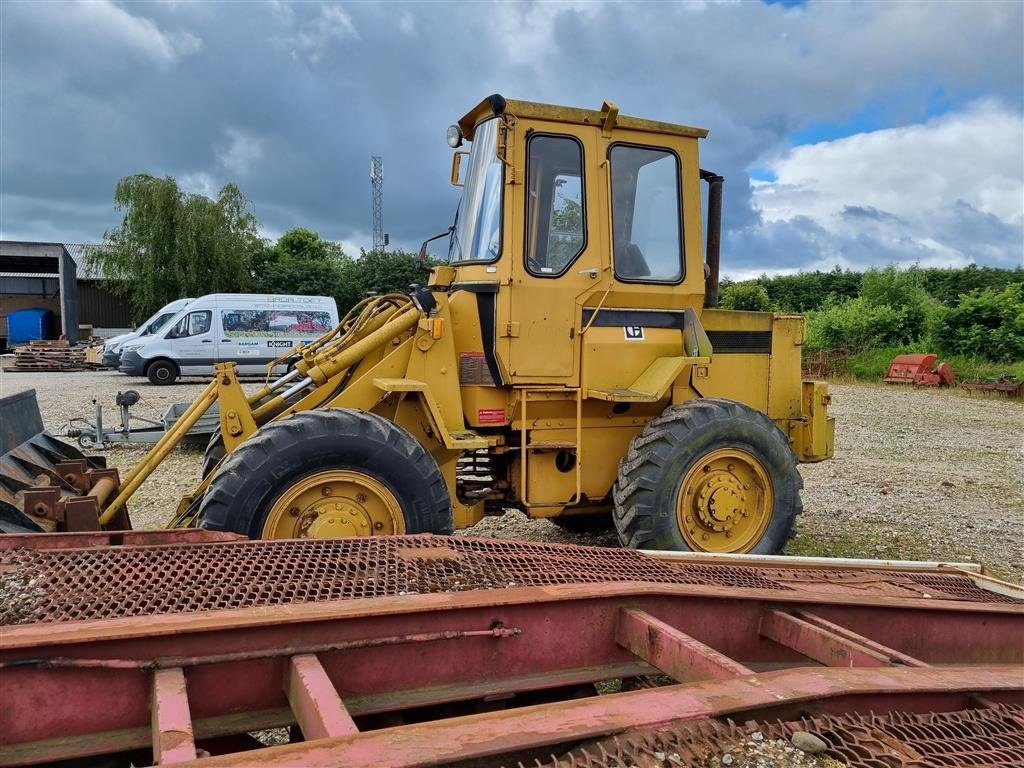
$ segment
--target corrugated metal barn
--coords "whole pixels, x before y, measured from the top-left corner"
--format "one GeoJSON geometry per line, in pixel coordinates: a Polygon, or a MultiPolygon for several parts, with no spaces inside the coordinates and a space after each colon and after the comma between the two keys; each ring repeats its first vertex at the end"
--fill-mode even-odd
{"type": "Polygon", "coordinates": [[[50,309],[58,319],[55,327],[72,342],[79,338],[79,326],[91,326],[93,334],[107,336],[123,332],[132,328],[130,310],[127,300],[112,293],[101,285],[100,276],[87,268],[87,256],[98,245],[10,241],[0,241],[0,347],[7,345],[7,315],[16,310],[34,307],[50,309]]]}

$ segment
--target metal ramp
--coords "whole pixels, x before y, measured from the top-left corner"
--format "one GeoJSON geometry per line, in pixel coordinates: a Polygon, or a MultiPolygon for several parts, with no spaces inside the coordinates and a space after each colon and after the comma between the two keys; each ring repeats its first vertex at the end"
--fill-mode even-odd
{"type": "Polygon", "coordinates": [[[766,737],[804,728],[822,736],[835,758],[874,768],[871,738],[902,739],[925,758],[906,766],[946,765],[915,744],[929,742],[974,751],[997,766],[1019,746],[1024,687],[1024,601],[987,589],[984,576],[939,568],[828,568],[778,564],[747,565],[742,557],[662,561],[634,551],[435,536],[269,541],[203,539],[203,531],[190,531],[189,543],[168,543],[168,531],[149,544],[143,531],[118,546],[96,546],[95,533],[11,537],[0,550],[6,624],[0,632],[0,765],[26,765],[94,755],[130,755],[135,762],[205,766],[428,766],[476,761],[473,765],[638,765],[608,755],[687,754],[681,745],[716,745],[738,733],[728,723],[756,722],[766,737]],[[246,732],[291,727],[292,743],[254,749],[246,732]],[[858,735],[868,741],[860,763],[851,761],[858,735]],[[670,684],[650,689],[644,681],[666,675],[670,684]],[[674,739],[676,752],[651,747],[674,739]]]}

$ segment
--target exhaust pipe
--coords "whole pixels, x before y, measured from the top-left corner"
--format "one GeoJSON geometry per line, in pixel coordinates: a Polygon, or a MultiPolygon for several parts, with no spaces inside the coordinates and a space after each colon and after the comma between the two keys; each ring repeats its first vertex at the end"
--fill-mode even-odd
{"type": "Polygon", "coordinates": [[[722,213],[722,188],[724,177],[709,171],[701,169],[700,174],[701,179],[709,184],[708,197],[708,211],[706,252],[705,307],[718,307],[720,260],[721,233],[722,213]]]}

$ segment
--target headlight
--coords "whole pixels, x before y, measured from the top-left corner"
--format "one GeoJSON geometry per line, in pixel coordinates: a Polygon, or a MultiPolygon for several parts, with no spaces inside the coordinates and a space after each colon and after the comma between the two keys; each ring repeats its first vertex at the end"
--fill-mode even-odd
{"type": "Polygon", "coordinates": [[[458,125],[454,124],[448,127],[446,136],[448,145],[452,148],[456,148],[462,145],[463,135],[458,125]]]}
{"type": "Polygon", "coordinates": [[[130,352],[135,351],[139,349],[144,345],[140,344],[129,344],[131,345],[126,345],[122,347],[122,352],[130,352]]]}

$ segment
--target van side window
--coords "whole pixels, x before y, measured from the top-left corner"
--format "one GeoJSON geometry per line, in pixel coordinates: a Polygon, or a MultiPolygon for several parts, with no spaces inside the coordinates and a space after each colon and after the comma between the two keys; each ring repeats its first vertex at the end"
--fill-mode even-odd
{"type": "Polygon", "coordinates": [[[332,323],[330,313],[325,311],[285,310],[238,309],[224,309],[221,314],[222,328],[226,337],[267,336],[286,336],[298,334],[320,334],[330,329],[332,323]]]}
{"type": "Polygon", "coordinates": [[[683,253],[681,235],[681,209],[678,160],[674,153],[661,149],[620,144],[612,147],[609,154],[611,169],[613,252],[616,275],[620,280],[638,282],[679,282],[683,276],[683,253]]]}
{"type": "Polygon", "coordinates": [[[585,208],[583,196],[583,148],[576,139],[563,136],[535,135],[529,139],[528,154],[526,221],[527,233],[526,266],[531,273],[539,276],[554,277],[564,273],[567,268],[582,252],[585,246],[585,208]]]}
{"type": "Polygon", "coordinates": [[[191,312],[177,322],[168,335],[168,338],[181,338],[200,335],[207,333],[210,329],[212,318],[212,313],[209,309],[191,312]]]}

